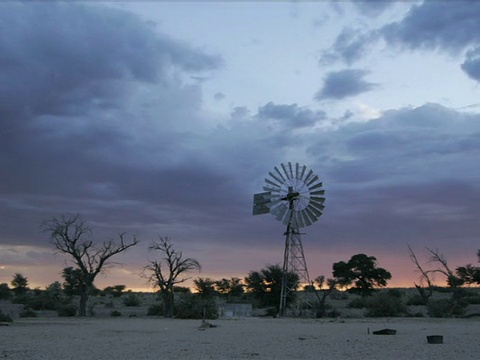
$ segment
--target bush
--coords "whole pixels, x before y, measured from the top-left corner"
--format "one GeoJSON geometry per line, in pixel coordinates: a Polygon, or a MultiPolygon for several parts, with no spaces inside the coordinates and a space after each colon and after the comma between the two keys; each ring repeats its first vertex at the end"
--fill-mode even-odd
{"type": "Polygon", "coordinates": [[[366,307],[366,304],[367,300],[368,299],[359,297],[352,300],[348,303],[348,307],[351,308],[360,309],[366,307]]]}
{"type": "Polygon", "coordinates": [[[392,295],[388,292],[386,293],[380,293],[373,297],[369,299],[366,303],[367,313],[366,311],[366,316],[371,317],[389,317],[404,316],[407,312],[406,307],[401,298],[396,295],[392,295]]]}
{"type": "Polygon", "coordinates": [[[117,310],[113,310],[110,314],[111,317],[118,317],[122,316],[121,312],[120,312],[117,310]]]}
{"type": "Polygon", "coordinates": [[[57,308],[57,313],[59,317],[72,317],[76,316],[77,310],[75,306],[71,304],[65,304],[67,305],[62,305],[57,308]]]}
{"type": "Polygon", "coordinates": [[[38,316],[36,312],[29,308],[25,308],[24,310],[19,313],[19,317],[23,318],[32,317],[36,317],[38,316]]]}
{"type": "Polygon", "coordinates": [[[12,294],[10,289],[6,283],[1,283],[0,286],[0,300],[7,300],[11,298],[11,294],[12,294]]]}
{"type": "Polygon", "coordinates": [[[164,307],[162,303],[155,303],[157,304],[152,304],[152,305],[148,307],[147,314],[147,316],[163,316],[164,314],[164,307]]]}
{"type": "Polygon", "coordinates": [[[413,295],[409,298],[407,300],[406,304],[409,306],[417,306],[426,305],[424,300],[420,295],[416,294],[417,295],[413,295]]]}
{"type": "Polygon", "coordinates": [[[476,305],[480,304],[480,296],[476,295],[471,295],[473,296],[468,296],[464,299],[470,304],[474,304],[476,305]]]}
{"type": "Polygon", "coordinates": [[[205,319],[214,319],[218,316],[217,312],[217,308],[214,300],[203,300],[198,296],[194,295],[190,295],[179,302],[175,309],[175,313],[176,317],[183,319],[202,319],[205,312],[205,319]]]}
{"type": "Polygon", "coordinates": [[[463,299],[456,299],[453,298],[449,299],[444,299],[430,300],[428,306],[428,310],[431,317],[435,317],[442,318],[448,317],[463,316],[468,305],[467,301],[463,299]]]}
{"type": "Polygon", "coordinates": [[[141,303],[139,298],[137,294],[130,292],[123,298],[123,304],[128,307],[136,307],[140,306],[141,303]]]}
{"type": "Polygon", "coordinates": [[[13,322],[12,318],[8,315],[7,314],[3,314],[3,313],[0,309],[0,322],[7,322],[9,323],[13,322]]]}

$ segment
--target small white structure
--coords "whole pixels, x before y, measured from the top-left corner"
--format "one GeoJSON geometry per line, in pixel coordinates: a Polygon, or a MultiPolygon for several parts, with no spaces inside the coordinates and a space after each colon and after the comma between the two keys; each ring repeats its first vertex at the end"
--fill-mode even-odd
{"type": "Polygon", "coordinates": [[[252,304],[240,304],[228,303],[224,303],[218,307],[218,316],[224,318],[250,317],[252,313],[252,304]]]}

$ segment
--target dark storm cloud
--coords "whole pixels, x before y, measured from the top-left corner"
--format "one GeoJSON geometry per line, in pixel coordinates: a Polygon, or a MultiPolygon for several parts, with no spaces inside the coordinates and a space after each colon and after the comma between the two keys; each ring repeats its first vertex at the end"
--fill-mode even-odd
{"type": "Polygon", "coordinates": [[[480,43],[480,23],[478,19],[480,15],[480,3],[476,1],[461,1],[457,2],[441,1],[426,1],[419,5],[414,5],[407,14],[401,21],[384,26],[380,31],[387,41],[393,43],[406,46],[412,49],[444,49],[455,53],[469,45],[480,43]]]}
{"type": "Polygon", "coordinates": [[[352,1],[355,6],[363,13],[366,15],[371,16],[377,16],[384,12],[384,11],[390,7],[394,6],[395,2],[388,1],[370,0],[365,0],[361,1],[352,1]]]}
{"type": "Polygon", "coordinates": [[[313,145],[307,150],[316,160],[312,166],[322,175],[327,193],[326,207],[321,230],[325,242],[332,242],[332,246],[343,246],[356,247],[359,241],[363,248],[378,248],[388,242],[392,248],[403,247],[407,242],[442,248],[445,253],[458,254],[464,249],[476,246],[475,223],[480,213],[480,190],[477,185],[480,175],[476,165],[480,148],[480,116],[457,112],[435,104],[429,104],[415,109],[408,108],[387,112],[378,119],[366,122],[352,122],[340,125],[336,130],[315,135],[315,140],[303,140],[313,145]],[[452,239],[456,239],[456,246],[452,246],[452,239]]]}
{"type": "Polygon", "coordinates": [[[192,121],[191,128],[195,128],[196,111],[200,105],[201,92],[198,86],[184,84],[181,79],[200,72],[213,71],[221,65],[221,58],[203,52],[163,34],[157,34],[154,28],[130,13],[94,4],[66,3],[7,2],[0,5],[0,141],[2,177],[0,184],[0,204],[11,216],[2,216],[2,241],[18,243],[19,236],[26,242],[36,242],[36,236],[19,235],[25,228],[32,229],[35,234],[42,219],[65,212],[80,212],[95,219],[100,214],[130,212],[132,219],[148,218],[145,203],[171,203],[173,195],[180,203],[206,192],[191,192],[185,178],[199,187],[210,187],[213,179],[220,185],[224,180],[215,174],[216,170],[200,166],[204,174],[199,176],[198,168],[193,167],[190,175],[181,166],[192,150],[188,148],[191,138],[184,120],[192,121]],[[174,195],[167,189],[180,181],[185,188],[174,195]]]}
{"type": "Polygon", "coordinates": [[[112,101],[119,101],[120,95],[126,91],[117,81],[132,80],[147,82],[163,80],[172,66],[186,71],[212,69],[220,63],[218,58],[205,55],[167,37],[156,35],[151,27],[135,17],[121,11],[99,7],[54,2],[56,3],[2,3],[0,15],[0,54],[1,74],[0,93],[3,111],[18,113],[21,109],[27,116],[78,114],[95,106],[110,106],[112,101]]]}
{"type": "MultiPolygon", "coordinates": [[[[442,1],[425,1],[420,4],[414,4],[402,20],[388,24],[379,29],[367,32],[356,29],[346,28],[340,33],[332,46],[331,50],[327,51],[321,58],[320,63],[327,63],[341,59],[348,64],[352,64],[365,55],[372,44],[383,38],[388,45],[415,50],[444,51],[453,55],[461,55],[464,50],[468,50],[465,61],[460,68],[471,78],[478,81],[480,77],[479,53],[480,49],[480,23],[478,19],[480,15],[480,2],[475,1],[471,2],[463,1],[456,2],[442,1]]],[[[361,5],[368,7],[376,3],[368,2],[361,5]]]]}
{"type": "Polygon", "coordinates": [[[479,47],[475,49],[468,52],[467,52],[465,61],[461,66],[462,70],[471,78],[475,80],[480,81],[480,47],[479,47]]]}
{"type": "Polygon", "coordinates": [[[315,125],[317,122],[326,118],[325,112],[321,111],[313,111],[309,109],[300,108],[297,104],[285,105],[286,104],[276,105],[272,102],[270,102],[265,105],[258,108],[258,117],[261,119],[268,119],[276,121],[286,127],[291,128],[296,128],[307,127],[315,125]]]}
{"type": "Polygon", "coordinates": [[[315,94],[315,100],[333,99],[337,100],[367,92],[373,89],[377,86],[376,84],[367,82],[362,78],[369,73],[367,71],[358,69],[349,69],[340,71],[328,73],[324,80],[324,86],[315,94]]]}

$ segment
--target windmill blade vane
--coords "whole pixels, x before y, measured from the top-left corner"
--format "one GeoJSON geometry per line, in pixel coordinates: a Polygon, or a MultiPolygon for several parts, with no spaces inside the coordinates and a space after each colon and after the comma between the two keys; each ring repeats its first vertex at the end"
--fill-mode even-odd
{"type": "Polygon", "coordinates": [[[283,182],[283,184],[286,180],[282,174],[281,173],[279,169],[277,168],[279,167],[274,167],[274,169],[281,179],[282,179],[283,182]]]}
{"type": "Polygon", "coordinates": [[[286,168],[285,164],[281,164],[281,166],[284,172],[287,179],[290,179],[288,172],[286,168]]]}
{"type": "Polygon", "coordinates": [[[320,188],[323,186],[322,182],[320,182],[310,187],[309,188],[310,191],[315,189],[320,188]]]}
{"type": "Polygon", "coordinates": [[[268,175],[269,175],[274,179],[280,184],[284,183],[283,182],[281,179],[271,172],[269,172],[268,175]]]}
{"type": "Polygon", "coordinates": [[[281,187],[282,186],[272,181],[267,178],[266,177],[265,182],[270,185],[271,185],[280,189],[281,187]]]}

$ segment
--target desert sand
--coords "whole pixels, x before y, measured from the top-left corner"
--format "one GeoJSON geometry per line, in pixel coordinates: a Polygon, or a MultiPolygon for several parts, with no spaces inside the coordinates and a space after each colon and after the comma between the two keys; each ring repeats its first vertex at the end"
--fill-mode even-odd
{"type": "Polygon", "coordinates": [[[337,319],[333,320],[286,318],[259,318],[221,319],[208,321],[215,327],[203,328],[201,320],[185,320],[148,317],[126,318],[33,318],[17,319],[9,326],[0,326],[0,358],[11,359],[68,359],[72,360],[103,359],[293,359],[443,359],[478,359],[480,355],[480,318],[459,319],[404,318],[381,319],[337,319]],[[426,335],[443,335],[443,344],[428,344],[426,335]],[[374,335],[373,331],[387,328],[398,330],[395,335],[374,335]]]}

